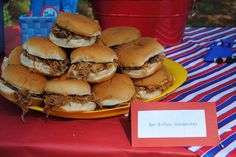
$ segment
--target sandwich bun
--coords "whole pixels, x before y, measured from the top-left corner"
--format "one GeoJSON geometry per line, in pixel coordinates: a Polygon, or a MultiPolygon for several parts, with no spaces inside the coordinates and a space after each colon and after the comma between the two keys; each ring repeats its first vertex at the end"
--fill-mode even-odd
{"type": "Polygon", "coordinates": [[[113,62],[113,61],[118,59],[116,53],[111,49],[105,46],[99,45],[92,45],[90,46],[78,48],[73,51],[72,51],[70,59],[71,59],[71,63],[74,63],[82,61],[87,62],[104,63],[113,62]]]}
{"type": "Polygon", "coordinates": [[[109,69],[104,70],[97,73],[89,73],[87,80],[90,83],[97,83],[108,80],[113,77],[116,72],[117,68],[117,67],[116,63],[112,63],[110,67],[109,68],[109,69]]]}
{"type": "Polygon", "coordinates": [[[149,64],[144,68],[137,70],[123,70],[122,73],[127,74],[129,77],[134,78],[143,78],[149,76],[159,69],[163,64],[161,63],[163,62],[157,62],[155,63],[149,64]]]}
{"type": "MultiPolygon", "coordinates": [[[[86,80],[91,83],[97,83],[110,79],[115,73],[117,69],[117,63],[114,62],[117,60],[118,60],[116,53],[111,49],[107,47],[100,45],[91,45],[93,46],[82,47],[74,50],[71,54],[71,63],[84,62],[91,62],[88,64],[97,64],[99,63],[104,64],[108,63],[110,65],[101,71],[95,72],[92,71],[90,72],[89,73],[86,80]]],[[[69,77],[72,73],[73,76],[77,76],[78,71],[69,69],[68,74],[69,77]]]]}
{"type": "Polygon", "coordinates": [[[4,71],[4,70],[8,65],[9,64],[21,64],[20,60],[20,56],[23,50],[22,46],[18,46],[15,48],[10,52],[9,57],[7,57],[5,56],[1,65],[1,70],[4,71]]]}
{"type": "MultiPolygon", "coordinates": [[[[2,76],[3,79],[17,89],[13,89],[9,87],[3,83],[3,80],[0,81],[0,94],[4,97],[10,101],[14,103],[18,103],[16,97],[16,92],[18,92],[18,90],[25,90],[29,91],[29,93],[33,94],[37,94],[41,95],[44,91],[44,87],[46,83],[47,79],[42,76],[32,73],[21,65],[8,65],[4,70],[2,76]]],[[[36,96],[32,96],[32,98],[31,100],[33,105],[39,105],[43,103],[43,99],[40,97],[36,96]]]]}
{"type": "Polygon", "coordinates": [[[61,76],[67,69],[66,67],[64,70],[55,72],[53,74],[51,67],[47,64],[42,62],[34,61],[25,56],[26,55],[21,54],[20,58],[21,60],[21,64],[28,68],[32,71],[39,74],[46,76],[61,76]]]}
{"type": "Polygon", "coordinates": [[[134,41],[126,44],[116,49],[117,54],[120,64],[122,68],[122,73],[126,74],[132,78],[143,78],[149,76],[159,69],[162,65],[163,64],[162,59],[156,59],[155,62],[146,62],[153,57],[160,56],[161,56],[164,49],[163,48],[154,38],[152,38],[144,37],[139,40],[134,41]],[[136,67],[140,67],[139,69],[135,69],[136,67]],[[145,65],[145,66],[142,65],[146,64],[145,65]]]}
{"type": "MultiPolygon", "coordinates": [[[[54,62],[65,61],[67,58],[67,56],[64,50],[51,42],[45,37],[33,37],[26,41],[23,45],[23,49],[25,50],[31,55],[40,59],[45,59],[49,61],[54,62]]],[[[39,74],[47,76],[59,76],[63,74],[66,71],[67,67],[64,67],[66,68],[55,71],[53,71],[53,67],[50,66],[49,63],[35,59],[35,60],[27,56],[23,53],[21,53],[20,58],[20,60],[21,64],[28,68],[32,71],[39,74]]]]}
{"type": "Polygon", "coordinates": [[[133,79],[133,82],[136,87],[140,86],[144,87],[151,86],[157,87],[154,91],[150,92],[146,92],[148,91],[145,89],[137,91],[136,96],[139,98],[146,99],[150,99],[159,96],[162,92],[170,87],[173,83],[173,77],[169,71],[168,70],[168,69],[163,66],[153,74],[150,76],[145,78],[139,79],[133,79]]]}
{"type": "Polygon", "coordinates": [[[123,74],[116,73],[111,79],[95,85],[93,86],[92,91],[94,94],[99,104],[100,104],[103,106],[113,106],[122,103],[130,101],[133,96],[135,92],[135,89],[132,81],[127,75],[123,74]]]}
{"type": "Polygon", "coordinates": [[[100,36],[101,34],[101,28],[97,21],[95,20],[93,20],[85,16],[78,14],[74,14],[66,12],[63,12],[57,16],[56,24],[60,27],[65,30],[73,33],[74,34],[79,35],[82,37],[78,39],[72,38],[60,38],[54,35],[52,30],[52,33],[50,33],[49,38],[53,43],[59,46],[67,48],[74,48],[92,45],[93,44],[96,42],[97,36],[100,36]]]}
{"type": "MultiPolygon", "coordinates": [[[[15,93],[18,91],[16,91],[11,89],[2,83],[0,81],[0,95],[1,95],[5,98],[11,102],[15,104],[18,104],[18,101],[17,101],[15,93]]],[[[32,102],[31,104],[35,106],[41,106],[43,103],[43,98],[37,97],[32,96],[32,102]]]]}
{"type": "Polygon", "coordinates": [[[20,65],[8,65],[5,69],[2,74],[3,79],[13,86],[17,88],[17,89],[28,90],[30,93],[35,94],[41,94],[44,92],[44,88],[47,81],[47,79],[46,78],[42,76],[31,72],[27,69],[20,65]]]}
{"type": "Polygon", "coordinates": [[[72,80],[52,80],[47,82],[45,87],[45,91],[48,93],[58,94],[65,95],[81,95],[79,96],[87,95],[91,95],[91,89],[90,85],[86,82],[81,80],[74,80],[70,79],[72,80]]]}
{"type": "Polygon", "coordinates": [[[92,45],[96,42],[96,36],[97,36],[96,34],[100,35],[100,33],[93,34],[95,35],[89,39],[70,39],[68,42],[68,39],[64,38],[58,38],[52,33],[50,33],[49,38],[53,43],[61,47],[68,48],[74,48],[87,46],[92,45]]]}
{"type": "Polygon", "coordinates": [[[56,45],[51,42],[50,41],[48,38],[44,37],[32,37],[23,44],[23,49],[25,50],[30,54],[37,57],[44,59],[64,60],[65,60],[67,56],[63,49],[56,45]]]}
{"type": "Polygon", "coordinates": [[[57,18],[56,23],[57,24],[61,27],[74,33],[79,35],[90,36],[88,37],[96,36],[97,34],[101,34],[98,32],[101,32],[101,28],[98,22],[99,21],[93,20],[87,17],[80,14],[74,14],[66,12],[64,12],[59,14],[58,14],[57,18]]]}
{"type": "Polygon", "coordinates": [[[23,50],[22,46],[19,46],[17,47],[11,51],[11,54],[10,52],[8,59],[9,57],[9,64],[21,64],[20,60],[20,56],[23,50]]]}
{"type": "MultiPolygon", "coordinates": [[[[70,79],[72,80],[54,80],[48,81],[45,87],[45,91],[49,94],[47,95],[54,94],[58,94],[64,96],[86,96],[90,95],[91,97],[91,89],[90,85],[86,82],[81,80],[74,80],[70,79]]],[[[96,109],[96,103],[92,101],[88,101],[88,102],[82,104],[82,103],[74,101],[73,102],[72,100],[67,103],[69,104],[65,104],[59,107],[56,111],[72,112],[85,111],[91,111],[96,109]]]]}
{"type": "Polygon", "coordinates": [[[57,111],[70,112],[86,111],[94,111],[96,108],[96,103],[94,102],[88,102],[83,104],[74,102],[69,102],[69,104],[64,105],[60,107],[57,111]]]}
{"type": "Polygon", "coordinates": [[[116,50],[117,55],[122,66],[129,67],[137,67],[141,66],[152,57],[157,56],[155,55],[161,54],[164,50],[164,49],[154,38],[144,37],[139,40],[137,40],[133,42],[131,42],[123,46],[122,46],[116,50]]]}
{"type": "Polygon", "coordinates": [[[111,27],[106,29],[102,31],[101,38],[101,42],[102,40],[103,44],[109,47],[115,46],[123,44],[139,39],[141,36],[141,34],[139,30],[134,27],[116,26],[118,27],[111,27]]]}

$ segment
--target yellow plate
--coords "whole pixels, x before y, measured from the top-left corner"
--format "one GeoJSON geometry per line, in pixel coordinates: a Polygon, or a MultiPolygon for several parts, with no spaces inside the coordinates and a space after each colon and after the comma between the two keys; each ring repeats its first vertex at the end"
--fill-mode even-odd
{"type": "MultiPolygon", "coordinates": [[[[70,112],[72,113],[58,111],[50,112],[50,115],[67,118],[80,119],[90,119],[103,118],[121,115],[125,114],[129,112],[129,106],[124,106],[120,107],[107,109],[104,109],[95,111],[77,112],[70,112]]],[[[168,94],[172,92],[185,82],[185,81],[187,77],[187,72],[184,68],[183,66],[178,63],[174,62],[174,61],[169,59],[165,59],[164,64],[174,77],[174,84],[165,91],[160,95],[151,99],[146,100],[146,102],[148,102],[158,100],[162,98],[168,94]]],[[[43,108],[42,107],[34,106],[30,106],[30,109],[38,111],[43,112],[43,108]]]]}

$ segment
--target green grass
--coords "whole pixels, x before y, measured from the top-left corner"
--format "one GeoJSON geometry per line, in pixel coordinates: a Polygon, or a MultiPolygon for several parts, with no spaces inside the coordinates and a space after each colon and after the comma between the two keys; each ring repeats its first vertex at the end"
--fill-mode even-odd
{"type": "MultiPolygon", "coordinates": [[[[236,27],[236,1],[232,0],[197,0],[198,7],[199,9],[197,13],[194,17],[189,16],[188,25],[188,26],[201,27],[205,26],[206,27],[214,27],[218,26],[225,27],[236,27]]],[[[30,0],[9,0],[7,4],[5,4],[4,9],[4,24],[7,25],[14,25],[18,24],[18,17],[22,14],[28,12],[29,4],[30,4],[30,0]]],[[[89,17],[93,17],[91,8],[88,4],[88,0],[79,0],[79,4],[78,8],[79,12],[80,13],[89,17]]]]}

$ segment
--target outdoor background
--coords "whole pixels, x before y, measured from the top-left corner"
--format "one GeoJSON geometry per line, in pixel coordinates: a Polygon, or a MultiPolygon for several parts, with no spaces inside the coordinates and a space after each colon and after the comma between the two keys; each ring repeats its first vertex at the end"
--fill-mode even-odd
{"type": "MultiPolygon", "coordinates": [[[[199,27],[205,26],[206,27],[215,27],[219,26],[226,27],[235,27],[236,25],[236,1],[234,0],[197,0],[198,10],[197,14],[193,17],[189,16],[188,26],[199,27]]],[[[29,0],[9,0],[4,6],[4,24],[7,25],[17,25],[18,23],[18,19],[19,15],[23,14],[28,12],[29,4],[29,0]]],[[[88,0],[79,0],[78,10],[80,14],[86,15],[87,16],[92,17],[92,12],[88,5],[88,0]]]]}

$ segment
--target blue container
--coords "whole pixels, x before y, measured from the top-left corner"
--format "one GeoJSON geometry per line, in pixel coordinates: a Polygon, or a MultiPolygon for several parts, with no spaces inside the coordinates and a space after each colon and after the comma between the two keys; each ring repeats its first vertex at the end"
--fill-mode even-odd
{"type": "Polygon", "coordinates": [[[4,50],[4,26],[3,11],[3,2],[4,1],[0,0],[0,55],[4,50]]]}
{"type": "Polygon", "coordinates": [[[49,17],[45,17],[41,16],[33,17],[35,16],[30,17],[26,15],[22,15],[19,17],[19,21],[21,29],[22,43],[23,43],[27,40],[32,37],[40,36],[44,37],[48,37],[51,31],[51,29],[54,24],[56,20],[56,18],[55,16],[49,17]]]}

